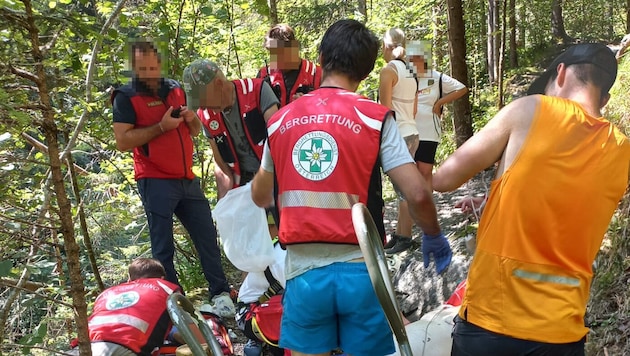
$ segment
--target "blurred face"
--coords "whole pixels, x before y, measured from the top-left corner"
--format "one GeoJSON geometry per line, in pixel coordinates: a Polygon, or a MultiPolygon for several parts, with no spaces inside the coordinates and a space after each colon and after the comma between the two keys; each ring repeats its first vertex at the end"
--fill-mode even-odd
{"type": "Polygon", "coordinates": [[[161,77],[161,62],[158,54],[152,51],[148,51],[144,52],[140,50],[134,50],[134,68],[132,68],[137,78],[153,89],[158,87],[157,86],[161,77]]]}
{"type": "Polygon", "coordinates": [[[201,89],[200,94],[200,99],[199,106],[215,111],[221,111],[233,105],[234,101],[234,91],[232,83],[227,81],[222,73],[210,83],[201,89]]]}
{"type": "Polygon", "coordinates": [[[266,40],[265,47],[270,51],[270,65],[271,69],[294,69],[295,65],[301,62],[299,55],[299,45],[297,41],[291,41],[287,42],[269,38],[266,40]]]}
{"type": "Polygon", "coordinates": [[[409,63],[417,77],[424,77],[428,75],[429,74],[429,70],[427,64],[426,64],[424,56],[412,55],[414,56],[409,56],[409,63]]]}

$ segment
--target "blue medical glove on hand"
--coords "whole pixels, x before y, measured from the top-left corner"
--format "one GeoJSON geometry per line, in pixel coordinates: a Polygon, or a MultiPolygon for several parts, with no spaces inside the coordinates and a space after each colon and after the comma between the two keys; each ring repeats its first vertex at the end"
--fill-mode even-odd
{"type": "Polygon", "coordinates": [[[423,234],[422,241],[422,249],[424,266],[426,269],[429,265],[431,254],[435,261],[437,274],[440,274],[447,268],[451,261],[452,257],[452,251],[448,241],[441,232],[437,235],[433,235],[423,234]]]}

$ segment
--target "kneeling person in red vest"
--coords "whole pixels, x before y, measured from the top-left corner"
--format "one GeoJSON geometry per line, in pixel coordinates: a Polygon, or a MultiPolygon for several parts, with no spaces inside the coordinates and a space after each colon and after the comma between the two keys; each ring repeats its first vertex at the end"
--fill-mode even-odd
{"type": "MultiPolygon", "coordinates": [[[[126,356],[145,355],[151,355],[162,345],[165,338],[172,325],[166,306],[166,301],[170,294],[180,290],[178,285],[165,280],[165,270],[161,263],[155,259],[145,258],[138,258],[133,260],[128,269],[129,281],[109,288],[97,297],[92,314],[88,320],[89,335],[91,342],[91,348],[94,355],[126,356]]],[[[70,352],[78,355],[78,347],[70,352]]]]}

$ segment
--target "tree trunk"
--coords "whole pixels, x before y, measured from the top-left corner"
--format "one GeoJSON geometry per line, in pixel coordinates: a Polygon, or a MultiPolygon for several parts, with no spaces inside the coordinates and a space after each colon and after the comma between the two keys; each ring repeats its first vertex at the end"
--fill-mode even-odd
{"type": "Polygon", "coordinates": [[[562,0],[552,0],[552,16],[551,20],[552,26],[552,35],[554,39],[559,40],[564,44],[567,44],[573,42],[573,40],[566,32],[564,25],[562,6],[562,0]]]}
{"type": "Polygon", "coordinates": [[[279,23],[278,16],[277,4],[277,0],[268,0],[269,11],[270,23],[271,21],[271,26],[273,26],[279,23]]]}
{"type": "MultiPolygon", "coordinates": [[[[448,30],[451,73],[453,77],[468,87],[468,71],[466,61],[466,46],[465,29],[463,15],[462,0],[447,0],[448,7],[447,11],[448,15],[448,30]]],[[[470,96],[466,95],[453,103],[454,114],[453,117],[453,123],[457,147],[461,146],[465,141],[473,135],[471,109],[469,98],[470,96]]]]}
{"type": "Polygon", "coordinates": [[[433,34],[433,44],[432,42],[434,56],[433,61],[435,65],[440,71],[444,63],[444,58],[446,54],[443,49],[444,40],[443,35],[444,37],[443,27],[440,16],[443,12],[443,6],[441,2],[436,2],[432,8],[433,34]]]}
{"type": "Polygon", "coordinates": [[[362,16],[362,21],[360,21],[364,23],[367,22],[367,0],[358,0],[358,11],[362,16]]]}
{"type": "Polygon", "coordinates": [[[174,48],[170,53],[173,57],[171,60],[170,73],[171,77],[175,77],[175,76],[179,71],[180,60],[179,56],[180,48],[180,34],[181,30],[183,13],[186,0],[181,0],[178,13],[178,18],[175,36],[174,48]]]}
{"type": "Polygon", "coordinates": [[[499,43],[498,30],[499,15],[498,4],[498,0],[488,0],[487,27],[487,57],[488,73],[490,82],[494,84],[496,82],[498,74],[498,47],[499,43]]]}
{"type": "Polygon", "coordinates": [[[515,0],[509,0],[509,17],[510,39],[509,55],[510,61],[510,68],[518,68],[518,60],[517,43],[516,34],[517,36],[516,27],[516,13],[515,0]]]}
{"type": "Polygon", "coordinates": [[[67,259],[67,265],[70,277],[72,303],[76,317],[75,318],[79,338],[80,356],[86,356],[91,355],[91,351],[87,323],[87,306],[85,298],[85,291],[79,257],[80,248],[75,240],[71,206],[66,190],[62,171],[58,138],[58,129],[55,122],[55,111],[52,104],[47,85],[47,79],[44,66],[44,57],[40,49],[39,30],[35,22],[35,15],[30,0],[23,0],[26,16],[26,22],[25,27],[29,33],[31,46],[31,52],[34,63],[35,73],[31,74],[21,70],[19,75],[14,69],[14,74],[30,79],[35,83],[38,89],[39,97],[43,119],[40,124],[48,146],[48,155],[54,193],[57,204],[57,211],[61,223],[60,230],[64,240],[64,247],[67,259]]]}
{"type": "Polygon", "coordinates": [[[626,29],[625,33],[627,34],[630,33],[630,0],[626,0],[626,29]]]}
{"type": "Polygon", "coordinates": [[[607,22],[607,36],[609,40],[612,40],[614,37],[613,21],[614,15],[614,1],[608,1],[605,6],[606,6],[606,18],[610,20],[608,21],[607,22]]]}
{"type": "MultiPolygon", "coordinates": [[[[99,271],[97,262],[88,228],[85,212],[83,208],[83,202],[76,172],[74,168],[74,163],[71,151],[66,158],[68,165],[71,180],[72,188],[77,204],[77,208],[81,230],[83,235],[83,240],[94,277],[100,292],[105,291],[105,286],[103,282],[99,271]]],[[[68,138],[66,133],[66,135],[66,141],[68,138]]]]}
{"type": "Polygon", "coordinates": [[[507,32],[507,4],[508,0],[502,0],[501,30],[500,43],[500,48],[498,68],[498,87],[499,91],[498,96],[498,107],[501,108],[504,106],[504,85],[505,87],[504,78],[504,71],[505,55],[507,32]]]}

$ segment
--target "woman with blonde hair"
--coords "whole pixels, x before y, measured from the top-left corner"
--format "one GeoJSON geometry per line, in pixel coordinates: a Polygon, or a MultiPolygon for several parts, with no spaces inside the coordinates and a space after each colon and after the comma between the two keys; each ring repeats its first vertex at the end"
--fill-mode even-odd
{"type": "MultiPolygon", "coordinates": [[[[379,92],[379,99],[382,105],[389,107],[394,113],[399,132],[403,138],[412,157],[418,148],[419,140],[419,135],[416,127],[415,118],[417,103],[417,81],[406,61],[405,50],[406,41],[404,32],[398,28],[392,28],[386,32],[383,38],[383,56],[387,63],[380,73],[379,92]]],[[[400,231],[401,227],[411,226],[413,223],[409,214],[400,211],[408,209],[407,203],[402,197],[399,201],[398,222],[396,232],[385,246],[386,249],[391,249],[398,240],[410,241],[411,229],[407,231],[400,231]]],[[[388,250],[389,253],[399,252],[388,250]]]]}
{"type": "MultiPolygon", "coordinates": [[[[410,65],[416,75],[417,83],[416,105],[414,112],[416,129],[419,136],[419,140],[416,151],[412,153],[418,169],[430,187],[432,183],[432,173],[438,145],[442,134],[441,130],[442,110],[443,106],[467,94],[469,90],[465,85],[448,75],[434,70],[430,64],[431,45],[419,41],[411,41],[406,51],[410,65]]],[[[390,241],[390,248],[385,252],[394,253],[403,251],[413,245],[410,237],[413,225],[408,210],[399,210],[399,216],[396,235],[390,241]]]]}

